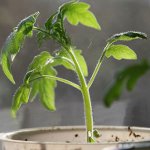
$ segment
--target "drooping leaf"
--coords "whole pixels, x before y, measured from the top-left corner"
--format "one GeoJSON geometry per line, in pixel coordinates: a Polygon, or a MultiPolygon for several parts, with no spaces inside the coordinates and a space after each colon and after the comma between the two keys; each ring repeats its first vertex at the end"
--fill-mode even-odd
{"type": "Polygon", "coordinates": [[[35,77],[33,73],[32,78],[32,79],[36,79],[35,80],[34,82],[33,80],[31,93],[32,98],[36,98],[35,97],[38,93],[39,95],[41,103],[45,106],[43,107],[47,108],[49,110],[54,111],[56,109],[55,106],[55,93],[56,81],[51,79],[47,77],[42,77],[44,74],[44,76],[47,75],[52,76],[56,76],[57,72],[49,65],[47,65],[43,67],[42,71],[41,71],[39,76],[35,75],[35,77]]]}
{"type": "MultiPolygon", "coordinates": [[[[67,53],[65,53],[66,51],[62,49],[62,50],[59,51],[55,57],[53,57],[47,52],[43,52],[39,55],[35,57],[31,64],[29,66],[28,72],[25,77],[24,82],[24,83],[29,84],[32,80],[31,87],[32,87],[30,97],[32,101],[36,96],[38,94],[39,94],[41,102],[43,103],[46,108],[51,110],[55,110],[54,103],[54,99],[55,95],[54,91],[56,86],[56,81],[51,79],[47,77],[44,77],[42,78],[43,75],[56,76],[56,72],[53,67],[60,65],[62,65],[68,69],[75,70],[75,68],[72,63],[71,60],[71,59],[67,53]]],[[[82,55],[80,50],[74,50],[76,56],[80,65],[85,75],[89,74],[88,73],[86,63],[82,55]]]]}
{"type": "Polygon", "coordinates": [[[25,35],[30,37],[31,36],[32,36],[33,31],[32,33],[33,29],[33,28],[38,16],[39,16],[39,12],[37,12],[27,17],[20,22],[16,28],[18,32],[21,32],[25,35]]]}
{"type": "Polygon", "coordinates": [[[7,39],[2,49],[1,59],[1,63],[3,71],[9,80],[13,83],[15,83],[15,82],[12,75],[11,70],[11,60],[12,62],[16,54],[20,48],[24,41],[24,35],[23,37],[21,33],[21,35],[15,30],[14,32],[10,34],[10,35],[7,39]],[[10,59],[13,58],[12,60],[10,59]]]}
{"type": "MultiPolygon", "coordinates": [[[[31,92],[30,92],[30,98],[29,98],[32,103],[38,94],[38,88],[39,88],[39,84],[37,82],[34,82],[31,84],[31,87],[32,87],[31,92]]],[[[34,76],[36,78],[36,76],[34,76]]],[[[38,77],[38,76],[37,76],[38,77]]]]}
{"type": "Polygon", "coordinates": [[[128,91],[132,91],[139,79],[146,73],[150,70],[150,66],[149,62],[145,61],[142,61],[141,63],[133,65],[123,69],[123,70],[118,73],[113,83],[109,88],[104,97],[104,102],[106,106],[111,106],[111,104],[115,101],[119,99],[123,91],[124,87],[126,87],[128,91]]]}
{"type": "Polygon", "coordinates": [[[3,71],[9,80],[13,83],[15,83],[15,82],[12,75],[11,70],[11,63],[14,59],[17,54],[20,50],[23,44],[26,37],[30,37],[32,34],[32,30],[36,20],[39,14],[39,12],[36,13],[28,17],[21,21],[11,34],[8,37],[2,49],[1,58],[1,63],[3,71]]]}
{"type": "Polygon", "coordinates": [[[125,45],[111,45],[107,50],[105,54],[106,57],[108,58],[112,56],[113,57],[118,60],[125,59],[133,59],[131,60],[137,59],[137,56],[135,52],[127,46],[125,45]]]}
{"type": "MultiPolygon", "coordinates": [[[[56,81],[49,78],[43,78],[38,81],[35,82],[38,82],[39,88],[39,92],[40,100],[45,107],[49,110],[53,111],[56,110],[55,105],[55,93],[56,81]]],[[[49,65],[48,65],[44,67],[41,73],[41,75],[45,75],[56,76],[57,74],[57,72],[49,65]]]]}
{"type": "Polygon", "coordinates": [[[31,89],[31,93],[30,97],[32,101],[36,96],[38,94],[40,98],[41,103],[48,109],[54,111],[55,109],[55,95],[56,81],[52,79],[47,77],[48,76],[56,76],[57,74],[56,70],[53,68],[52,64],[47,64],[48,59],[52,58],[52,57],[48,52],[44,51],[33,59],[32,63],[29,65],[28,72],[25,77],[24,82],[29,84],[30,82],[31,89]]]}
{"type": "Polygon", "coordinates": [[[15,117],[16,115],[16,113],[19,109],[21,105],[28,102],[31,89],[29,85],[23,85],[19,87],[15,94],[13,98],[12,109],[11,107],[12,116],[15,117]]]}
{"type": "Polygon", "coordinates": [[[134,31],[127,31],[129,32],[125,32],[113,35],[112,37],[107,40],[109,43],[113,43],[119,41],[129,41],[139,39],[147,39],[147,35],[145,33],[134,31]]]}

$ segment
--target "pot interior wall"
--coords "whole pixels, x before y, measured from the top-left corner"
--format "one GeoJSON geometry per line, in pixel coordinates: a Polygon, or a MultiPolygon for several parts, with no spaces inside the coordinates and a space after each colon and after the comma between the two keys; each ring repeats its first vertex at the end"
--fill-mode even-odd
{"type": "MultiPolygon", "coordinates": [[[[86,131],[84,128],[80,127],[75,128],[71,127],[56,127],[52,128],[46,128],[23,130],[18,132],[12,133],[7,135],[7,138],[15,140],[30,141],[47,142],[74,143],[85,143],[86,141],[86,131]]],[[[145,141],[150,140],[150,129],[144,128],[138,128],[130,127],[132,128],[126,127],[97,127],[96,129],[100,132],[101,136],[102,137],[97,138],[97,142],[100,143],[104,143],[111,142],[109,143],[120,142],[124,142],[141,141],[145,141]]]]}

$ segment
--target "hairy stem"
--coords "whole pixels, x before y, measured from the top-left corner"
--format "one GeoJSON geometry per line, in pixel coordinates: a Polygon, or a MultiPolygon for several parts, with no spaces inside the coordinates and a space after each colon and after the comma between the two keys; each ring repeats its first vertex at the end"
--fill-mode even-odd
{"type": "Polygon", "coordinates": [[[84,102],[85,118],[87,133],[87,142],[94,142],[90,139],[94,139],[93,136],[93,120],[92,109],[90,96],[89,89],[88,89],[86,81],[80,66],[78,62],[74,53],[73,49],[71,47],[68,49],[67,50],[69,53],[75,65],[77,74],[78,75],[81,87],[81,90],[84,102]]]}
{"type": "Polygon", "coordinates": [[[36,80],[43,78],[49,78],[53,80],[57,80],[58,81],[69,85],[81,91],[81,89],[79,85],[77,85],[77,84],[65,79],[53,76],[47,75],[42,75],[29,81],[29,83],[30,83],[36,80]]]}
{"type": "Polygon", "coordinates": [[[92,85],[99,71],[105,56],[106,51],[110,46],[112,44],[108,43],[104,49],[99,59],[97,64],[91,77],[88,83],[88,87],[89,89],[92,85]]]}

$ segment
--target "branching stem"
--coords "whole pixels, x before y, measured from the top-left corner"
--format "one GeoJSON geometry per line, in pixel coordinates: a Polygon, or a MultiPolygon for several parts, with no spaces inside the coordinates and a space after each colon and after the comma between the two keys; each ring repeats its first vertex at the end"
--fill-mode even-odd
{"type": "Polygon", "coordinates": [[[105,54],[107,50],[110,46],[112,44],[108,43],[104,49],[99,59],[97,64],[91,77],[88,83],[88,87],[89,89],[92,85],[99,71],[105,56],[105,54]]]}
{"type": "MultiPolygon", "coordinates": [[[[32,81],[35,80],[45,77],[51,78],[52,79],[57,80],[61,82],[65,83],[72,86],[81,91],[83,98],[84,102],[85,118],[87,133],[87,142],[92,143],[90,142],[94,142],[93,129],[93,116],[92,111],[91,100],[88,86],[84,76],[81,68],[78,62],[73,50],[71,46],[65,45],[64,45],[61,43],[60,43],[67,51],[72,59],[73,62],[80,82],[80,86],[65,79],[60,78],[46,75],[42,76],[32,80],[32,81]]],[[[37,27],[34,27],[35,30],[48,34],[50,36],[51,36],[50,33],[49,33],[46,31],[37,27]]]]}

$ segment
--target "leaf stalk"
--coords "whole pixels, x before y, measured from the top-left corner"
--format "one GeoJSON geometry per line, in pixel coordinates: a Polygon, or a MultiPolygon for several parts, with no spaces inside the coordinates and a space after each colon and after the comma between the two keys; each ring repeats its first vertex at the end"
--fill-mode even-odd
{"type": "Polygon", "coordinates": [[[110,47],[111,43],[107,43],[107,44],[103,50],[103,51],[100,57],[96,66],[90,79],[88,83],[88,87],[89,89],[92,85],[99,71],[105,56],[105,54],[108,48],[110,47]]]}
{"type": "Polygon", "coordinates": [[[79,90],[80,92],[81,90],[80,86],[75,83],[72,82],[68,80],[58,77],[47,75],[42,75],[29,81],[29,83],[34,82],[36,80],[44,78],[49,78],[53,80],[57,80],[58,81],[69,85],[79,90]]]}
{"type": "Polygon", "coordinates": [[[50,33],[43,29],[37,27],[33,27],[33,30],[39,31],[44,33],[50,36],[51,37],[50,33]]]}

